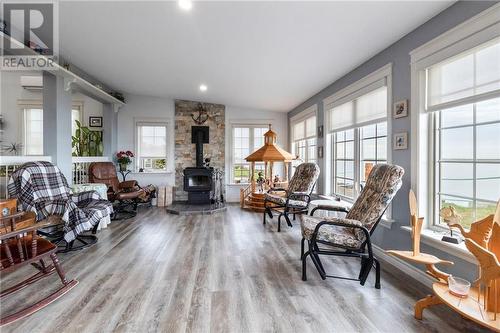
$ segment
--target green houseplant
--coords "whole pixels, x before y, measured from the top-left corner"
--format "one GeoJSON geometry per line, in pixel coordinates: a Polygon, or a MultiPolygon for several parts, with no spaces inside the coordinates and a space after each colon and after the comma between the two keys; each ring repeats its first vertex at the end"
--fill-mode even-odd
{"type": "Polygon", "coordinates": [[[102,131],[91,131],[88,127],[84,126],[77,120],[75,120],[77,128],[73,137],[72,135],[72,140],[73,156],[102,156],[103,154],[102,131]]]}

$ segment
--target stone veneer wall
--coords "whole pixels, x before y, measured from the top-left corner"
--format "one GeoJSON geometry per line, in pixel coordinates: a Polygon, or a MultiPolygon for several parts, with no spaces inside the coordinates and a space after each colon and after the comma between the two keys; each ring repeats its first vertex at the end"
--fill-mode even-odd
{"type": "MultiPolygon", "coordinates": [[[[185,167],[192,167],[196,166],[196,153],[195,144],[191,143],[191,126],[198,126],[193,120],[191,116],[193,114],[197,116],[198,102],[182,100],[175,100],[175,193],[174,197],[175,201],[183,201],[187,200],[187,192],[183,192],[183,171],[185,167]]],[[[209,126],[209,144],[204,144],[204,158],[211,158],[210,166],[219,169],[224,170],[225,166],[225,105],[204,103],[203,104],[208,113],[209,118],[202,126],[209,126]]],[[[225,185],[222,189],[225,197],[225,185]]]]}

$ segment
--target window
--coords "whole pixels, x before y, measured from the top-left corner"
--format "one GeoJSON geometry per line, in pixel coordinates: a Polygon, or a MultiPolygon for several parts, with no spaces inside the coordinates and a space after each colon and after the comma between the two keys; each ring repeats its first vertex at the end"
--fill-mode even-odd
{"type": "Polygon", "coordinates": [[[313,112],[306,112],[308,115],[301,117],[301,119],[292,122],[292,153],[300,158],[292,162],[293,170],[298,165],[304,162],[310,162],[315,163],[317,162],[317,158],[316,154],[317,150],[316,127],[316,108],[313,112]]]}
{"type": "Polygon", "coordinates": [[[23,133],[24,155],[43,155],[43,110],[40,108],[28,108],[24,109],[23,120],[23,133]]]}
{"type": "MultiPolygon", "coordinates": [[[[435,146],[437,156],[435,164],[436,197],[437,213],[442,207],[453,206],[462,217],[462,224],[467,228],[473,222],[495,212],[496,202],[500,197],[500,98],[484,101],[434,112],[435,134],[435,146]]],[[[437,224],[442,222],[436,219],[437,224]]]]}
{"type": "Polygon", "coordinates": [[[439,226],[443,223],[438,213],[442,208],[452,206],[462,216],[461,223],[464,227],[469,227],[471,223],[493,213],[500,194],[500,39],[486,43],[429,67],[424,70],[426,80],[425,89],[425,112],[429,115],[428,122],[433,134],[429,154],[429,175],[433,175],[433,185],[430,206],[433,210],[434,225],[439,226]]]}
{"type": "MultiPolygon", "coordinates": [[[[43,114],[42,103],[29,103],[33,105],[28,105],[23,102],[19,102],[23,107],[23,119],[22,138],[24,155],[43,155],[43,114]]],[[[83,105],[73,105],[71,113],[72,119],[72,135],[75,135],[76,131],[76,120],[81,121],[82,115],[83,105]]]]}
{"type": "Polygon", "coordinates": [[[388,94],[390,81],[390,64],[364,79],[356,83],[324,101],[324,107],[327,120],[327,180],[327,193],[338,196],[348,201],[355,201],[359,191],[358,185],[363,186],[374,165],[388,162],[388,112],[389,98],[388,94]]]}
{"type": "MultiPolygon", "coordinates": [[[[264,145],[264,134],[269,130],[268,126],[262,125],[235,125],[232,129],[233,132],[232,137],[232,159],[231,176],[232,182],[236,184],[243,183],[249,183],[250,179],[250,163],[246,162],[245,159],[250,154],[264,145]]],[[[260,171],[264,171],[264,163],[257,162],[255,165],[256,175],[260,171]]]]}
{"type": "Polygon", "coordinates": [[[137,133],[137,147],[136,166],[139,170],[141,169],[145,172],[161,172],[167,170],[167,124],[163,123],[140,123],[136,123],[137,133]]]}

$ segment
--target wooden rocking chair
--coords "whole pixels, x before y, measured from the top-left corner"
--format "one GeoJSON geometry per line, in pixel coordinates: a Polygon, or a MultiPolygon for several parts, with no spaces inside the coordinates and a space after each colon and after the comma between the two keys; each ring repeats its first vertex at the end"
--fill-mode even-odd
{"type": "Polygon", "coordinates": [[[17,312],[5,316],[0,319],[0,327],[30,315],[50,304],[66,293],[79,283],[77,280],[68,281],[60,264],[56,255],[57,246],[49,241],[37,235],[37,230],[51,226],[53,222],[48,219],[46,221],[35,223],[35,214],[32,212],[16,212],[16,199],[0,202],[3,216],[0,219],[0,278],[6,273],[14,271],[24,265],[29,264],[36,268],[39,272],[19,283],[0,292],[0,300],[5,297],[28,286],[33,283],[51,274],[56,271],[60,278],[63,286],[50,295],[31,305],[17,312]],[[53,264],[48,264],[43,260],[50,256],[53,264]]]}

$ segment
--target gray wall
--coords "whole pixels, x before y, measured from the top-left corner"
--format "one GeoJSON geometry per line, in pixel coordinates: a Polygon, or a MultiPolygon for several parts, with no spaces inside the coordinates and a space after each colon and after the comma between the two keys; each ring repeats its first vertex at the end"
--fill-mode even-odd
{"type": "MultiPolygon", "coordinates": [[[[392,61],[392,94],[393,102],[404,99],[410,100],[411,96],[410,59],[409,52],[484,10],[496,3],[491,1],[460,1],[445,10],[398,41],[330,85],[295,108],[288,113],[289,118],[317,103],[318,111],[318,126],[323,125],[324,117],[324,112],[322,103],[323,99],[353,83],[392,61]]],[[[409,249],[412,243],[408,232],[401,230],[401,225],[409,225],[408,193],[410,188],[411,172],[411,155],[409,150],[392,150],[392,162],[401,166],[406,170],[402,187],[393,202],[393,217],[396,221],[391,230],[381,227],[374,233],[374,243],[385,249],[409,249]]],[[[422,244],[422,251],[435,254],[444,259],[449,259],[456,262],[454,268],[450,269],[450,273],[472,279],[476,270],[472,265],[462,260],[422,244]]],[[[410,116],[392,120],[392,133],[411,130],[410,116]]],[[[319,164],[324,171],[324,158],[319,164]]],[[[322,138],[317,145],[325,145],[322,138]]]]}

